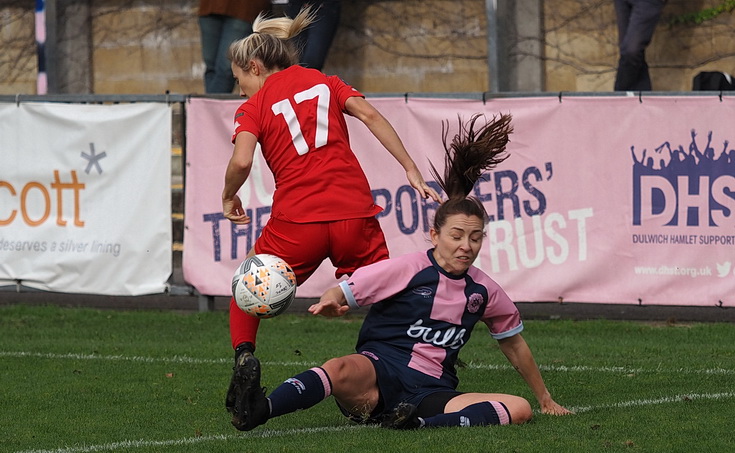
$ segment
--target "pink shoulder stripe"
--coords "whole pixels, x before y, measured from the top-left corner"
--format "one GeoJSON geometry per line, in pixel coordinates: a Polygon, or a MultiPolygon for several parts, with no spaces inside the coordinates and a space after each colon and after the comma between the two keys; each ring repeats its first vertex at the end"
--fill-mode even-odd
{"type": "Polygon", "coordinates": [[[358,269],[342,286],[343,291],[348,288],[357,306],[364,306],[379,302],[388,298],[405,289],[409,281],[422,270],[432,265],[425,252],[423,251],[381,261],[358,269]]]}

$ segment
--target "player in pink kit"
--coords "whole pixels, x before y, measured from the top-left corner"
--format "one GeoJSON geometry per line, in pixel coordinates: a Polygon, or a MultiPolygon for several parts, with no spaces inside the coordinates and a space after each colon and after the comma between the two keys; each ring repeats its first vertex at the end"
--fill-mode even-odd
{"type": "Polygon", "coordinates": [[[524,423],[532,418],[531,404],[523,397],[497,393],[465,393],[457,391],[458,379],[455,368],[459,351],[468,342],[477,322],[484,323],[506,357],[531,388],[544,414],[562,415],[572,413],[554,401],[546,387],[529,347],[521,335],[523,325],[518,311],[503,289],[486,274],[472,265],[482,246],[487,215],[480,201],[468,195],[482,172],[502,162],[511,127],[509,114],[475,129],[479,116],[473,117],[447,148],[446,168],[443,177],[433,172],[449,198],[437,210],[431,232],[432,249],[378,262],[359,269],[347,280],[325,292],[318,303],[308,309],[313,315],[342,316],[351,308],[370,307],[360,331],[355,354],[333,359],[287,380],[266,397],[260,385],[260,368],[244,367],[246,379],[243,413],[243,428],[250,431],[270,418],[310,407],[333,395],[343,412],[355,421],[380,423],[385,427],[400,429],[442,426],[474,426],[494,424],[524,423]]]}
{"type": "MultiPolygon", "coordinates": [[[[287,40],[306,28],[315,18],[308,7],[292,20],[286,17],[266,19],[260,15],[253,23],[253,34],[232,44],[229,53],[233,71],[242,95],[249,99],[237,110],[233,138],[234,150],[226,170],[222,200],[224,216],[239,225],[251,222],[237,193],[249,176],[256,144],[260,144],[263,155],[274,176],[276,186],[269,220],[248,256],[263,253],[273,254],[285,260],[294,270],[298,285],[307,280],[325,259],[329,258],[336,268],[336,276],[349,275],[359,267],[388,258],[388,251],[382,231],[375,215],[383,209],[374,204],[368,181],[350,147],[345,114],[359,118],[405,170],[408,181],[423,197],[440,201],[438,194],[427,184],[390,123],[359,92],[336,77],[296,65],[298,56],[287,40]]],[[[235,368],[226,399],[226,407],[233,415],[233,425],[241,429],[241,390],[243,379],[240,369],[248,362],[253,366],[259,366],[254,353],[259,320],[242,312],[232,298],[230,305],[230,328],[232,344],[235,349],[235,368]]]]}

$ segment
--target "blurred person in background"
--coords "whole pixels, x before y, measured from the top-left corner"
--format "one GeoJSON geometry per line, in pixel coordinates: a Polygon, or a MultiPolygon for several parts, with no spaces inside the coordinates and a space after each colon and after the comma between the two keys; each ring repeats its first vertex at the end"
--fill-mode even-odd
{"type": "Polygon", "coordinates": [[[294,18],[305,5],[311,5],[316,15],[315,22],[305,31],[296,37],[301,53],[299,64],[305,67],[322,70],[339,24],[341,13],[341,0],[289,0],[286,10],[287,16],[294,18]]]}
{"type": "Polygon", "coordinates": [[[645,56],[645,50],[650,43],[664,7],[667,0],[614,0],[618,29],[619,59],[614,87],[614,91],[651,91],[652,85],[645,56]]]}
{"type": "Polygon", "coordinates": [[[232,93],[235,83],[227,54],[230,44],[239,39],[246,37],[252,33],[252,23],[259,13],[270,10],[271,4],[270,0],[200,0],[198,12],[201,41],[202,54],[205,65],[204,82],[206,93],[232,93]]]}

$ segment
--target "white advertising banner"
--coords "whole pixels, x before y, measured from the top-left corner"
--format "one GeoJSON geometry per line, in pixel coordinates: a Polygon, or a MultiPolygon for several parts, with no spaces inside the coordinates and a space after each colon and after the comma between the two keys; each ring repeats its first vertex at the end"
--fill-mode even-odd
{"type": "Polygon", "coordinates": [[[163,292],[172,270],[171,189],[171,108],[164,104],[86,105],[51,103],[0,104],[0,286],[21,284],[28,287],[55,292],[112,295],[143,295],[163,292]]]}
{"type": "MultiPolygon", "coordinates": [[[[429,179],[428,161],[443,166],[442,123],[448,121],[451,138],[457,131],[459,118],[465,121],[475,114],[512,113],[514,130],[508,149],[510,157],[475,186],[474,195],[483,201],[490,218],[483,247],[475,264],[497,280],[515,301],[555,301],[657,305],[735,306],[735,98],[714,96],[650,97],[601,96],[597,97],[565,97],[511,98],[482,101],[450,99],[370,99],[373,104],[391,121],[424,174],[429,179]]],[[[188,111],[188,168],[184,271],[186,279],[204,294],[228,295],[232,272],[247,253],[268,218],[273,181],[266,165],[259,160],[239,194],[254,223],[237,227],[223,217],[220,198],[225,170],[231,151],[232,117],[240,101],[193,100],[188,111]]],[[[349,117],[350,142],[370,182],[375,201],[385,210],[378,214],[392,257],[429,247],[428,234],[436,204],[421,199],[407,183],[403,171],[362,124],[349,117]]],[[[335,282],[334,269],[326,262],[296,293],[302,297],[315,297],[335,282]]]]}

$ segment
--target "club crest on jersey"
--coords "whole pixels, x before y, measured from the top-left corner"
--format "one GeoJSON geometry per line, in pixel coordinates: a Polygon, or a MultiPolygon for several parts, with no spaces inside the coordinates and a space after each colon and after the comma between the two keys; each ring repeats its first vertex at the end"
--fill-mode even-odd
{"type": "Polygon", "coordinates": [[[468,312],[475,314],[480,308],[483,302],[483,297],[477,293],[473,293],[469,298],[467,302],[467,308],[468,312]]]}

